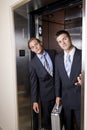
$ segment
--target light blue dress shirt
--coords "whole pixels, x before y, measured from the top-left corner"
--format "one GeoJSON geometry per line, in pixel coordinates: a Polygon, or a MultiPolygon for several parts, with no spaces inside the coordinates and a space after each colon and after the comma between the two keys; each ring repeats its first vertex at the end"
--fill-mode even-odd
{"type": "Polygon", "coordinates": [[[43,56],[45,55],[46,58],[49,64],[51,70],[53,73],[53,65],[51,59],[49,55],[45,50],[43,54],[44,55],[38,54],[37,55],[44,67],[44,60],[43,56]]]}

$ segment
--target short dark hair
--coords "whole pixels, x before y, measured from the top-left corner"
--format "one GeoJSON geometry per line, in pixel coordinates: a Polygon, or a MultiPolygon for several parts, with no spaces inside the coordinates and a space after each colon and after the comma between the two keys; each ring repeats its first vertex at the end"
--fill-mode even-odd
{"type": "Polygon", "coordinates": [[[35,40],[39,43],[41,43],[41,42],[38,38],[32,37],[34,38],[29,39],[28,44],[28,48],[31,49],[29,45],[31,41],[35,40]]]}
{"type": "Polygon", "coordinates": [[[64,30],[61,30],[57,32],[56,35],[57,37],[62,34],[66,34],[69,38],[70,36],[69,32],[64,30]]]}

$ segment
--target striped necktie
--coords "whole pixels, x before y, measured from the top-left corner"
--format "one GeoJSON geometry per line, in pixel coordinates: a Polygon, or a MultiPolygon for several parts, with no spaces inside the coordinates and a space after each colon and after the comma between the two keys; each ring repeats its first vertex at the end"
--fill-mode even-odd
{"type": "Polygon", "coordinates": [[[53,76],[53,74],[51,70],[48,62],[45,55],[43,56],[44,60],[44,66],[48,73],[52,76],[53,76]]]}
{"type": "Polygon", "coordinates": [[[66,56],[65,67],[68,77],[70,77],[71,67],[71,63],[70,54],[67,54],[66,56]]]}

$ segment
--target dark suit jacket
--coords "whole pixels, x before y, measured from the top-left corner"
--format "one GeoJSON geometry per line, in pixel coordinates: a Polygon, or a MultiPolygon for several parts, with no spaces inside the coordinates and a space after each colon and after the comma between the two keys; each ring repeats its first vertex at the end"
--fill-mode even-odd
{"type": "Polygon", "coordinates": [[[64,61],[64,53],[62,53],[56,56],[55,61],[55,68],[56,66],[55,73],[55,87],[56,97],[62,97],[62,102],[65,107],[70,107],[72,109],[80,109],[81,105],[81,86],[75,86],[75,82],[77,81],[77,77],[81,72],[81,50],[76,49],[74,56],[72,65],[71,70],[70,78],[69,79],[65,70],[64,61]]]}
{"type": "MultiPolygon", "coordinates": [[[[37,102],[40,95],[41,100],[47,100],[47,101],[51,100],[55,98],[55,92],[54,88],[55,90],[54,83],[54,76],[53,77],[49,75],[49,74],[46,70],[37,56],[36,56],[30,61],[29,66],[30,81],[31,85],[31,92],[32,100],[33,102],[37,102]]],[[[52,61],[53,65],[53,71],[54,69],[55,58],[56,52],[54,50],[50,50],[48,51],[47,51],[52,61]]],[[[54,71],[53,74],[54,75],[54,71]]]]}

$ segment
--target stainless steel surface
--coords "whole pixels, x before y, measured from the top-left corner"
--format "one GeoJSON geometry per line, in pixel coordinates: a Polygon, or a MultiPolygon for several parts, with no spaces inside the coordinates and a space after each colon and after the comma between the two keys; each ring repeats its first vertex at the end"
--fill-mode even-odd
{"type": "Polygon", "coordinates": [[[30,2],[16,9],[15,12],[21,15],[26,18],[28,18],[28,13],[35,10],[48,5],[49,4],[54,3],[52,2],[61,1],[59,0],[31,0],[30,2]]]}
{"type": "Polygon", "coordinates": [[[73,43],[77,48],[82,49],[82,4],[78,4],[80,5],[73,6],[69,8],[66,8],[65,11],[65,28],[70,34],[72,38],[73,42],[73,43]]]}
{"type": "Polygon", "coordinates": [[[28,74],[30,73],[28,73],[29,65],[28,67],[29,60],[29,56],[27,44],[28,36],[28,19],[27,19],[24,17],[23,17],[17,13],[14,13],[14,17],[15,33],[15,38],[16,50],[15,48],[16,54],[16,62],[17,78],[17,94],[18,104],[19,126],[19,130],[32,130],[32,109],[30,93],[30,86],[28,74]]]}
{"type": "Polygon", "coordinates": [[[23,56],[25,57],[21,57],[17,58],[16,63],[17,61],[17,90],[18,96],[17,94],[18,100],[18,106],[19,122],[19,126],[20,130],[31,130],[32,128],[32,107],[31,102],[30,91],[30,87],[28,73],[28,63],[29,61],[28,56],[23,56]]]}
{"type": "Polygon", "coordinates": [[[60,116],[62,110],[62,106],[58,106],[58,107],[57,109],[57,105],[55,104],[52,111],[51,116],[52,130],[61,130],[61,122],[60,118],[61,114],[60,116]]]}

